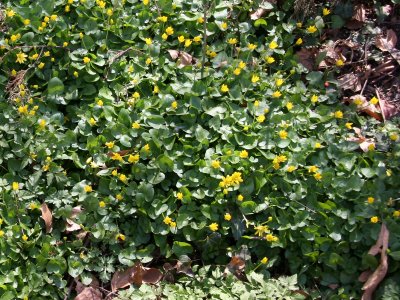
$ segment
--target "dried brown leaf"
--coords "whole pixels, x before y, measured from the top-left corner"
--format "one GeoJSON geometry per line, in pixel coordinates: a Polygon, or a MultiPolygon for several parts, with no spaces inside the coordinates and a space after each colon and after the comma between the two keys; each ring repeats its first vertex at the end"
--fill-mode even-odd
{"type": "Polygon", "coordinates": [[[365,270],[367,271],[363,271],[360,275],[358,279],[361,282],[366,282],[373,272],[372,270],[365,270]]]}
{"type": "Polygon", "coordinates": [[[338,80],[340,88],[344,90],[352,90],[353,92],[357,92],[361,90],[362,89],[362,85],[360,77],[359,77],[353,73],[349,73],[347,74],[343,74],[345,75],[339,77],[338,80]]]}
{"type": "Polygon", "coordinates": [[[362,4],[358,4],[354,6],[354,10],[353,19],[358,21],[361,22],[365,22],[366,16],[366,10],[364,5],[362,4]]]}
{"type": "Polygon", "coordinates": [[[111,286],[112,292],[113,292],[119,289],[129,286],[132,282],[132,278],[135,271],[135,266],[129,268],[123,271],[119,271],[115,272],[112,278],[111,282],[111,286]]]}
{"type": "Polygon", "coordinates": [[[46,233],[50,233],[52,230],[52,213],[51,211],[48,207],[46,203],[43,203],[41,206],[42,219],[44,220],[46,227],[46,233]]]}
{"type": "Polygon", "coordinates": [[[155,284],[159,282],[162,279],[163,275],[158,269],[154,268],[145,268],[142,277],[142,282],[144,283],[155,284]]]}
{"type": "Polygon", "coordinates": [[[309,70],[313,70],[315,65],[316,56],[318,52],[318,49],[314,48],[303,48],[296,52],[297,59],[299,62],[300,63],[309,70]]]}
{"type": "Polygon", "coordinates": [[[386,51],[390,51],[396,47],[397,41],[397,36],[395,32],[391,29],[388,29],[386,33],[386,37],[381,35],[376,38],[376,40],[375,45],[381,50],[385,52],[386,51]]]}
{"type": "MultiPolygon", "coordinates": [[[[264,14],[270,11],[272,11],[272,9],[268,9],[260,7],[257,10],[250,14],[250,19],[253,20],[257,20],[261,18],[264,14]]],[[[265,3],[276,4],[277,1],[275,0],[267,0],[269,1],[264,0],[260,5],[261,6],[265,3]]]]}
{"type": "Polygon", "coordinates": [[[392,104],[385,100],[380,99],[379,102],[382,114],[384,118],[384,120],[388,120],[393,117],[399,114],[399,108],[393,104],[392,104]]]}
{"type": "Polygon", "coordinates": [[[72,213],[70,217],[70,218],[74,219],[75,218],[83,211],[82,206],[77,206],[73,208],[72,209],[72,213]]]}
{"type": "Polygon", "coordinates": [[[176,265],[177,273],[182,273],[188,276],[193,277],[194,277],[194,274],[190,263],[183,263],[180,261],[178,261],[176,265]]]}
{"type": "Polygon", "coordinates": [[[194,64],[196,63],[196,59],[193,58],[193,56],[186,52],[170,49],[166,51],[168,51],[170,55],[173,60],[178,60],[177,64],[185,66],[194,64]]]}
{"type": "Polygon", "coordinates": [[[173,50],[171,49],[166,51],[170,52],[169,53],[172,59],[175,60],[179,57],[179,51],[177,50],[173,50]]]}
{"type": "Polygon", "coordinates": [[[80,225],[76,223],[70,219],[66,219],[66,232],[71,232],[76,231],[81,229],[80,225]]]}
{"type": "Polygon", "coordinates": [[[144,270],[142,265],[140,262],[136,262],[134,266],[133,265],[132,283],[133,283],[138,286],[142,286],[141,285],[143,282],[143,278],[144,270]]]}
{"type": "Polygon", "coordinates": [[[225,277],[229,271],[231,273],[233,274],[239,279],[244,281],[246,278],[245,274],[243,273],[245,266],[245,260],[239,256],[237,255],[236,255],[232,257],[230,262],[229,263],[226,267],[223,274],[224,274],[225,277]]]}
{"type": "Polygon", "coordinates": [[[91,287],[85,287],[75,298],[75,300],[102,300],[103,298],[101,291],[95,288],[91,287]]]}

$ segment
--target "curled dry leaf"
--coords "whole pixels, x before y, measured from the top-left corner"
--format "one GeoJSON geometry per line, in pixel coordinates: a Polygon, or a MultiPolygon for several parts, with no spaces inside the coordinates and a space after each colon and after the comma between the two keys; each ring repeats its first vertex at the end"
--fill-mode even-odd
{"type": "Polygon", "coordinates": [[[46,203],[43,203],[41,206],[42,219],[44,220],[46,227],[46,233],[50,233],[52,230],[52,213],[51,211],[48,207],[46,203]]]}
{"type": "Polygon", "coordinates": [[[236,255],[232,257],[230,262],[229,263],[226,267],[223,274],[225,277],[229,271],[231,273],[233,274],[239,279],[243,281],[247,280],[247,279],[244,273],[245,264],[245,260],[239,256],[237,255],[236,255]]]}
{"type": "Polygon", "coordinates": [[[350,141],[359,143],[360,147],[364,152],[368,152],[371,145],[373,145],[373,147],[375,147],[375,143],[373,139],[368,139],[364,137],[361,133],[361,129],[357,128],[358,127],[353,127],[354,132],[356,133],[357,137],[351,137],[347,138],[347,141],[350,141]]]}
{"type": "Polygon", "coordinates": [[[383,99],[382,98],[379,92],[377,90],[378,101],[379,99],[379,104],[382,114],[383,117],[385,121],[399,114],[400,112],[400,108],[388,102],[387,100],[383,99]]]}
{"type": "Polygon", "coordinates": [[[144,268],[144,271],[142,277],[142,283],[155,284],[157,283],[162,279],[163,275],[158,269],[154,268],[144,268]]]}
{"type": "Polygon", "coordinates": [[[92,287],[85,287],[75,298],[75,300],[102,300],[103,298],[103,296],[100,290],[97,289],[92,287]]]}
{"type": "Polygon", "coordinates": [[[374,292],[379,284],[384,278],[386,274],[388,269],[387,252],[389,240],[389,231],[384,223],[382,223],[380,233],[377,241],[375,245],[371,247],[368,253],[372,255],[381,254],[380,264],[376,269],[369,277],[363,286],[362,289],[364,292],[362,296],[362,300],[371,300],[374,292]]]}
{"type": "Polygon", "coordinates": [[[132,282],[132,277],[134,273],[135,267],[136,266],[131,266],[133,267],[130,267],[124,271],[119,271],[115,272],[112,278],[111,282],[111,286],[112,292],[113,292],[119,289],[129,286],[132,282]]]}
{"type": "Polygon", "coordinates": [[[76,231],[81,229],[80,225],[76,223],[70,219],[66,219],[66,232],[71,232],[76,231]]]}
{"type": "Polygon", "coordinates": [[[191,65],[196,63],[196,60],[193,56],[186,52],[182,51],[175,50],[169,49],[171,50],[167,50],[173,60],[178,60],[177,64],[180,65],[186,66],[191,65]]]}
{"type": "Polygon", "coordinates": [[[390,51],[396,47],[397,41],[397,36],[395,32],[391,29],[388,29],[385,37],[381,35],[376,38],[376,40],[375,45],[381,50],[385,52],[386,51],[390,51]]]}
{"type": "Polygon", "coordinates": [[[363,4],[359,4],[354,6],[353,15],[352,19],[350,20],[346,23],[346,27],[349,29],[354,30],[360,29],[363,25],[365,21],[366,17],[366,10],[363,4]]]}
{"type": "Polygon", "coordinates": [[[369,115],[379,121],[382,121],[382,117],[380,113],[380,112],[376,106],[368,102],[366,98],[364,96],[360,95],[354,95],[350,97],[350,101],[353,103],[356,101],[361,101],[361,104],[357,105],[357,110],[365,113],[369,115]]]}
{"type": "Polygon", "coordinates": [[[343,74],[345,75],[339,77],[338,80],[340,88],[344,90],[352,90],[353,92],[357,92],[361,90],[362,88],[361,80],[359,76],[358,76],[353,73],[349,73],[347,74],[343,74]]]}

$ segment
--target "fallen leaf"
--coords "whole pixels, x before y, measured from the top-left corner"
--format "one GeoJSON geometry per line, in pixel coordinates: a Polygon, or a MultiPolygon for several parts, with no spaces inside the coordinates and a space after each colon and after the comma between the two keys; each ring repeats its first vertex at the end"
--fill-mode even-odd
{"type": "Polygon", "coordinates": [[[92,287],[85,287],[75,298],[75,300],[102,300],[103,298],[101,291],[92,287]]]}
{"type": "Polygon", "coordinates": [[[52,213],[50,209],[48,207],[46,203],[42,203],[41,207],[42,219],[44,220],[46,227],[46,233],[50,233],[52,230],[52,213]]]}
{"type": "Polygon", "coordinates": [[[230,262],[229,263],[226,267],[223,274],[225,277],[229,271],[231,273],[233,274],[239,279],[244,281],[246,278],[245,274],[243,273],[245,266],[245,260],[239,256],[237,255],[236,255],[232,257],[230,262]]]}
{"type": "Polygon", "coordinates": [[[273,10],[273,8],[272,4],[276,4],[277,1],[275,0],[271,0],[267,1],[265,0],[260,3],[260,8],[257,9],[257,10],[250,14],[250,19],[253,20],[257,20],[259,19],[266,13],[273,10]]]}
{"type": "Polygon", "coordinates": [[[380,112],[376,106],[368,102],[366,98],[364,96],[357,94],[359,95],[354,95],[350,97],[350,102],[354,103],[354,101],[361,101],[361,104],[357,105],[357,110],[367,114],[379,121],[382,121],[382,117],[380,113],[380,112]]]}
{"type": "Polygon", "coordinates": [[[186,66],[191,65],[196,63],[196,59],[191,55],[189,53],[182,51],[175,50],[169,49],[171,50],[167,50],[173,60],[177,60],[178,58],[177,64],[180,65],[186,66]]]}
{"type": "Polygon", "coordinates": [[[360,77],[353,73],[348,73],[338,77],[339,87],[344,90],[352,90],[353,92],[357,92],[361,90],[362,88],[361,80],[360,77]]]}
{"type": "Polygon", "coordinates": [[[112,292],[113,292],[119,289],[129,286],[132,282],[132,277],[135,271],[135,265],[123,271],[119,271],[115,272],[112,278],[111,282],[111,286],[112,292]]]}
{"type": "Polygon", "coordinates": [[[366,12],[365,8],[363,4],[358,4],[354,6],[354,13],[352,18],[360,22],[365,22],[366,16],[365,18],[366,12]]]}
{"type": "Polygon", "coordinates": [[[299,63],[300,63],[309,70],[314,70],[315,63],[317,52],[318,54],[318,49],[314,48],[303,48],[296,52],[297,59],[299,63]]]}
{"type": "Polygon", "coordinates": [[[191,267],[191,263],[189,263],[181,262],[179,259],[176,264],[177,273],[182,273],[190,277],[194,277],[194,275],[193,271],[191,267]]]}
{"type": "Polygon", "coordinates": [[[179,57],[179,51],[170,49],[171,50],[167,50],[169,53],[172,59],[175,60],[179,57]]]}
{"type": "Polygon", "coordinates": [[[77,206],[73,208],[72,209],[72,213],[70,217],[70,218],[74,219],[75,218],[83,211],[82,206],[77,206]]]}
{"type": "Polygon", "coordinates": [[[389,232],[385,224],[382,222],[380,233],[376,244],[372,246],[368,253],[372,255],[376,255],[380,252],[381,256],[380,263],[376,269],[369,277],[363,286],[362,289],[364,292],[362,296],[362,300],[372,300],[372,296],[374,292],[379,284],[384,278],[387,272],[388,268],[387,256],[387,252],[389,240],[389,232]]]}
{"type": "Polygon", "coordinates": [[[152,268],[145,268],[145,269],[142,276],[142,282],[145,283],[155,284],[159,282],[162,279],[163,275],[158,269],[152,268]]]}
{"type": "Polygon", "coordinates": [[[392,30],[392,29],[388,29],[386,33],[386,37],[381,35],[376,38],[376,40],[375,45],[381,50],[385,52],[385,51],[389,51],[395,48],[397,43],[397,37],[395,31],[392,30]]]}
{"type": "Polygon", "coordinates": [[[364,137],[361,133],[361,129],[356,127],[353,127],[354,132],[356,133],[357,137],[351,137],[347,138],[347,141],[350,141],[359,143],[360,148],[365,152],[371,151],[370,150],[369,148],[371,144],[372,145],[375,147],[375,143],[373,139],[368,139],[364,137]]]}
{"type": "Polygon", "coordinates": [[[143,282],[143,267],[141,263],[137,261],[133,267],[132,282],[133,283],[138,286],[142,286],[141,285],[143,282]]]}
{"type": "Polygon", "coordinates": [[[76,231],[81,229],[80,225],[76,223],[70,219],[66,219],[66,223],[67,223],[66,227],[66,231],[69,232],[71,232],[76,231]]]}

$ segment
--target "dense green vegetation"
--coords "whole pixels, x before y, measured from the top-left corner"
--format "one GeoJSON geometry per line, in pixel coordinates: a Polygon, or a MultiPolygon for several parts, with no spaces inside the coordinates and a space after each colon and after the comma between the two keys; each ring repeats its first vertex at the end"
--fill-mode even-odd
{"type": "MultiPolygon", "coordinates": [[[[376,268],[380,259],[367,253],[374,243],[384,222],[392,233],[399,232],[400,151],[398,121],[382,123],[357,114],[355,103],[347,106],[340,102],[334,77],[336,66],[325,72],[308,70],[295,59],[295,52],[301,48],[317,45],[334,12],[328,7],[317,7],[317,15],[302,22],[291,17],[291,1],[280,11],[265,1],[267,11],[262,17],[249,18],[262,1],[213,1],[129,0],[125,1],[91,0],[5,1],[1,8],[0,63],[0,299],[63,299],[74,277],[88,285],[94,275],[107,291],[114,272],[133,265],[137,261],[156,267],[187,254],[193,261],[193,265],[224,265],[246,245],[250,252],[245,271],[260,280],[251,270],[256,267],[265,277],[297,274],[298,283],[310,291],[316,288],[327,297],[360,298],[362,284],[357,279],[362,271],[376,268]],[[353,128],[360,128],[362,135],[374,140],[362,151],[353,128]]],[[[399,270],[400,237],[390,234],[389,276],[399,270]]]]}

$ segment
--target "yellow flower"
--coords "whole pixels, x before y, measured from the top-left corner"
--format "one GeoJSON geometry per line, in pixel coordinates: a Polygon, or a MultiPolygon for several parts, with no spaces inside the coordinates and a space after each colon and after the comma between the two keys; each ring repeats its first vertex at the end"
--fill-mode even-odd
{"type": "Polygon", "coordinates": [[[374,97],[372,98],[371,98],[369,102],[371,103],[369,104],[375,105],[380,101],[375,97],[374,97]]]}
{"type": "Polygon", "coordinates": [[[262,264],[267,264],[268,262],[268,258],[266,257],[264,257],[261,261],[262,264]]]}
{"type": "Polygon", "coordinates": [[[278,78],[278,80],[277,78],[275,82],[277,87],[279,87],[284,83],[284,79],[280,78],[278,78]]]}
{"type": "Polygon", "coordinates": [[[247,46],[247,48],[251,51],[255,50],[257,47],[257,45],[255,44],[249,43],[247,46]]]}
{"type": "Polygon", "coordinates": [[[316,173],[313,175],[316,180],[319,181],[322,179],[322,174],[317,172],[318,173],[316,173]]]}
{"type": "Polygon", "coordinates": [[[197,20],[197,22],[201,24],[204,23],[204,18],[202,17],[198,17],[197,20]]]}
{"type": "Polygon", "coordinates": [[[233,72],[233,74],[237,76],[240,75],[241,71],[241,69],[240,68],[236,68],[233,72]]]}
{"type": "Polygon", "coordinates": [[[145,65],[148,65],[152,63],[152,59],[151,58],[147,58],[145,63],[147,64],[145,65]]]}
{"type": "Polygon", "coordinates": [[[337,59],[335,63],[337,67],[342,67],[344,65],[344,61],[342,59],[338,59],[338,61],[337,59]]]}
{"type": "Polygon", "coordinates": [[[165,33],[168,35],[172,35],[174,33],[174,29],[170,26],[166,28],[165,33]]]}
{"type": "Polygon", "coordinates": [[[83,60],[84,63],[87,64],[92,60],[88,57],[84,57],[83,60]]]}
{"type": "Polygon", "coordinates": [[[393,217],[397,217],[395,218],[400,217],[400,210],[397,210],[393,212],[393,217]]]}
{"type": "Polygon", "coordinates": [[[316,32],[317,30],[316,26],[312,25],[313,26],[309,26],[307,29],[308,32],[311,33],[311,34],[316,32]]]}
{"type": "Polygon", "coordinates": [[[193,41],[197,43],[201,41],[201,36],[199,35],[195,37],[194,36],[193,41]]]}
{"type": "Polygon", "coordinates": [[[167,225],[169,225],[172,221],[172,219],[168,216],[164,218],[163,222],[167,225]]]}
{"type": "Polygon", "coordinates": [[[211,163],[212,168],[216,169],[220,168],[220,161],[216,160],[213,160],[211,163]]]}
{"type": "Polygon", "coordinates": [[[76,71],[75,70],[73,74],[74,76],[74,77],[78,78],[79,77],[79,73],[76,71]]]}
{"type": "Polygon", "coordinates": [[[367,201],[369,204],[373,204],[375,200],[374,197],[369,197],[368,196],[367,201]]]}
{"type": "Polygon", "coordinates": [[[259,102],[257,99],[254,103],[255,108],[256,107],[259,107],[259,102]]]}
{"type": "Polygon", "coordinates": [[[265,121],[265,115],[259,115],[257,118],[257,122],[262,123],[265,121]]]}
{"type": "Polygon", "coordinates": [[[40,129],[44,129],[46,125],[46,120],[42,119],[40,119],[39,122],[39,127],[40,129]]]}
{"type": "Polygon", "coordinates": [[[251,81],[253,82],[251,83],[257,83],[260,79],[260,77],[256,75],[252,75],[251,81]]]}
{"type": "Polygon", "coordinates": [[[3,220],[4,219],[0,218],[0,227],[3,223],[3,220]]]}
{"type": "Polygon", "coordinates": [[[67,5],[65,7],[65,12],[70,12],[70,7],[71,6],[67,5]]]}
{"type": "Polygon", "coordinates": [[[85,192],[87,192],[88,193],[93,191],[92,187],[89,185],[85,185],[84,188],[85,192]]]}
{"type": "Polygon", "coordinates": [[[45,63],[41,62],[38,66],[39,69],[43,69],[43,68],[45,65],[45,63]]]}
{"type": "Polygon", "coordinates": [[[163,33],[162,36],[161,36],[163,40],[167,40],[168,36],[167,33],[163,33]]]}
{"type": "Polygon", "coordinates": [[[287,167],[287,172],[291,172],[290,173],[294,171],[295,169],[296,171],[296,167],[291,165],[287,167]]]}
{"type": "Polygon", "coordinates": [[[272,56],[268,56],[264,59],[266,60],[268,64],[271,64],[275,62],[275,58],[272,57],[272,56]]]}
{"type": "Polygon", "coordinates": [[[153,91],[154,94],[160,93],[158,92],[160,91],[158,86],[154,86],[153,91]]]}
{"type": "Polygon", "coordinates": [[[233,45],[237,43],[238,42],[236,38],[229,38],[228,40],[228,44],[233,45]]]}
{"type": "Polygon", "coordinates": [[[115,143],[112,141],[110,142],[106,142],[105,145],[110,149],[112,149],[113,148],[115,143]]]}
{"type": "Polygon", "coordinates": [[[313,165],[314,166],[310,166],[308,169],[309,174],[310,173],[314,173],[318,171],[319,168],[317,166],[313,165]]]}
{"type": "Polygon", "coordinates": [[[30,24],[31,21],[29,19],[25,19],[23,22],[25,26],[26,24],[26,26],[30,24]]]}
{"type": "Polygon", "coordinates": [[[17,72],[14,68],[11,72],[11,76],[16,76],[17,74],[17,72]]]}
{"type": "Polygon", "coordinates": [[[230,221],[232,218],[231,214],[227,213],[225,213],[224,218],[226,221],[230,221]]]}
{"type": "Polygon", "coordinates": [[[140,98],[140,94],[138,92],[134,92],[132,96],[133,98],[138,99],[140,98]]]}
{"type": "Polygon", "coordinates": [[[168,18],[167,16],[161,16],[157,18],[157,20],[164,23],[167,22],[168,18]]]}
{"type": "Polygon", "coordinates": [[[117,176],[118,174],[118,170],[116,169],[114,169],[111,174],[114,176],[117,176]]]}
{"type": "Polygon", "coordinates": [[[343,118],[343,112],[339,110],[340,111],[335,111],[335,113],[334,114],[335,118],[339,119],[343,118]]]}
{"type": "Polygon", "coordinates": [[[220,92],[224,92],[224,93],[229,91],[229,89],[227,85],[224,84],[222,85],[220,90],[222,91],[220,92]]]}
{"type": "Polygon", "coordinates": [[[125,240],[126,238],[124,234],[118,233],[116,236],[116,240],[126,241],[125,240]]]}
{"type": "Polygon", "coordinates": [[[298,38],[295,43],[297,45],[301,45],[303,42],[302,38],[298,38]]]}
{"type": "Polygon", "coordinates": [[[317,142],[316,144],[315,142],[314,148],[318,149],[322,147],[321,143],[317,142]]]}
{"type": "Polygon", "coordinates": [[[389,138],[393,141],[397,141],[399,137],[396,133],[393,133],[389,135],[389,138]]]}
{"type": "Polygon", "coordinates": [[[11,9],[6,12],[7,17],[13,18],[11,17],[15,16],[15,12],[11,9]]]}
{"type": "Polygon", "coordinates": [[[140,125],[138,122],[134,122],[133,124],[132,122],[132,128],[135,129],[140,129],[141,126],[140,125]]]}
{"type": "Polygon", "coordinates": [[[1,239],[4,235],[6,233],[2,230],[0,230],[0,237],[1,239]]]}
{"type": "Polygon", "coordinates": [[[224,23],[221,23],[221,28],[224,30],[226,30],[228,26],[226,22],[222,22],[224,23]]]}
{"type": "Polygon", "coordinates": [[[119,180],[125,183],[126,183],[128,179],[127,178],[125,174],[120,174],[119,176],[119,180]]]}
{"type": "Polygon", "coordinates": [[[36,53],[34,54],[30,57],[30,59],[35,60],[38,58],[39,54],[36,53]]]}
{"type": "Polygon", "coordinates": [[[246,150],[242,150],[239,155],[239,157],[244,159],[248,157],[248,152],[246,150]]]}
{"type": "Polygon", "coordinates": [[[151,45],[152,43],[152,39],[150,38],[145,38],[145,42],[147,45],[151,45]]]}
{"type": "Polygon", "coordinates": [[[183,43],[185,41],[185,37],[182,35],[178,37],[178,41],[181,43],[183,43]]]}
{"type": "Polygon", "coordinates": [[[143,0],[143,3],[146,7],[148,5],[150,1],[148,0],[143,0]]]}
{"type": "Polygon", "coordinates": [[[313,95],[311,98],[311,102],[314,103],[318,102],[318,96],[317,95],[313,95]]]}
{"type": "Polygon", "coordinates": [[[172,222],[168,225],[172,228],[174,228],[178,225],[177,224],[176,222],[172,222]]]}
{"type": "Polygon", "coordinates": [[[68,46],[68,42],[64,42],[63,45],[63,47],[67,47],[68,46]]]}
{"type": "Polygon", "coordinates": [[[288,135],[288,134],[285,130],[281,130],[280,132],[279,130],[279,137],[282,139],[286,139],[288,135]]]}
{"type": "Polygon", "coordinates": [[[217,223],[213,223],[209,225],[209,229],[212,231],[217,231],[218,229],[218,224],[217,223]]]}
{"type": "Polygon", "coordinates": [[[179,192],[176,194],[176,198],[179,200],[182,200],[183,198],[183,193],[179,192]]]}
{"type": "Polygon", "coordinates": [[[374,216],[370,218],[371,223],[377,223],[379,220],[380,219],[376,216],[374,216]]]}
{"type": "Polygon", "coordinates": [[[150,147],[149,144],[147,144],[143,146],[144,151],[149,152],[150,151],[150,147]]]}
{"type": "Polygon", "coordinates": [[[244,200],[244,196],[240,194],[237,196],[237,200],[239,201],[243,201],[244,200]]]}
{"type": "Polygon", "coordinates": [[[81,31],[79,34],[80,39],[83,39],[84,35],[81,31]]]}
{"type": "Polygon", "coordinates": [[[271,49],[275,49],[279,46],[278,45],[276,41],[271,41],[269,44],[269,48],[271,49]]]}
{"type": "Polygon", "coordinates": [[[172,109],[176,109],[178,106],[178,105],[177,101],[173,101],[171,104],[172,109]]]}
{"type": "Polygon", "coordinates": [[[58,16],[54,14],[50,16],[50,18],[52,21],[56,21],[58,18],[58,16]]]}
{"type": "Polygon", "coordinates": [[[18,191],[19,189],[19,183],[17,182],[13,182],[12,185],[12,190],[14,191],[18,191]]]}
{"type": "Polygon", "coordinates": [[[271,232],[270,231],[268,227],[269,226],[264,225],[254,226],[255,231],[255,235],[260,236],[260,237],[266,234],[267,233],[271,232]]]}
{"type": "Polygon", "coordinates": [[[348,129],[352,129],[352,127],[353,123],[349,123],[349,122],[345,124],[346,128],[348,129]]]}
{"type": "Polygon", "coordinates": [[[103,208],[107,205],[106,204],[104,201],[100,201],[99,203],[99,207],[102,208],[103,208]]]}
{"type": "Polygon", "coordinates": [[[301,22],[297,22],[299,23],[296,23],[296,26],[299,28],[301,28],[303,24],[301,22]]]}
{"type": "Polygon", "coordinates": [[[118,153],[113,153],[111,159],[112,157],[112,160],[123,161],[123,157],[118,153]]]}
{"type": "Polygon", "coordinates": [[[275,237],[271,234],[267,234],[266,236],[266,240],[270,242],[274,241],[275,239],[275,237]]]}
{"type": "Polygon", "coordinates": [[[140,157],[140,155],[138,154],[134,154],[136,155],[129,155],[128,160],[129,163],[135,163],[139,161],[140,157]]]}
{"type": "Polygon", "coordinates": [[[90,118],[89,123],[92,127],[93,126],[96,125],[97,121],[93,118],[90,118]]]}
{"type": "Polygon", "coordinates": [[[322,11],[324,17],[325,16],[326,16],[330,14],[332,12],[327,8],[323,8],[323,13],[322,11]]]}
{"type": "Polygon", "coordinates": [[[240,61],[238,65],[238,68],[243,69],[246,67],[246,63],[244,61],[240,61]]]}
{"type": "Polygon", "coordinates": [[[22,114],[27,114],[28,112],[28,105],[26,105],[18,107],[18,112],[22,114]]]}
{"type": "Polygon", "coordinates": [[[28,236],[24,234],[22,237],[22,239],[23,241],[27,241],[28,240],[28,236]]]}
{"type": "Polygon", "coordinates": [[[375,144],[369,144],[368,147],[368,151],[372,151],[375,150],[375,144]]]}
{"type": "Polygon", "coordinates": [[[184,47],[188,47],[192,44],[192,40],[188,39],[186,39],[185,42],[184,47]]]}
{"type": "Polygon", "coordinates": [[[26,61],[27,55],[25,53],[19,52],[20,53],[16,54],[17,60],[16,58],[16,62],[22,64],[26,61]]]}
{"type": "Polygon", "coordinates": [[[286,105],[286,108],[290,111],[292,108],[293,110],[293,104],[290,102],[289,101],[286,105]]]}
{"type": "Polygon", "coordinates": [[[216,57],[217,55],[218,54],[214,51],[210,51],[208,50],[206,54],[212,58],[216,57]]]}
{"type": "Polygon", "coordinates": [[[275,91],[272,95],[273,98],[278,98],[282,95],[280,91],[275,91]]]}

